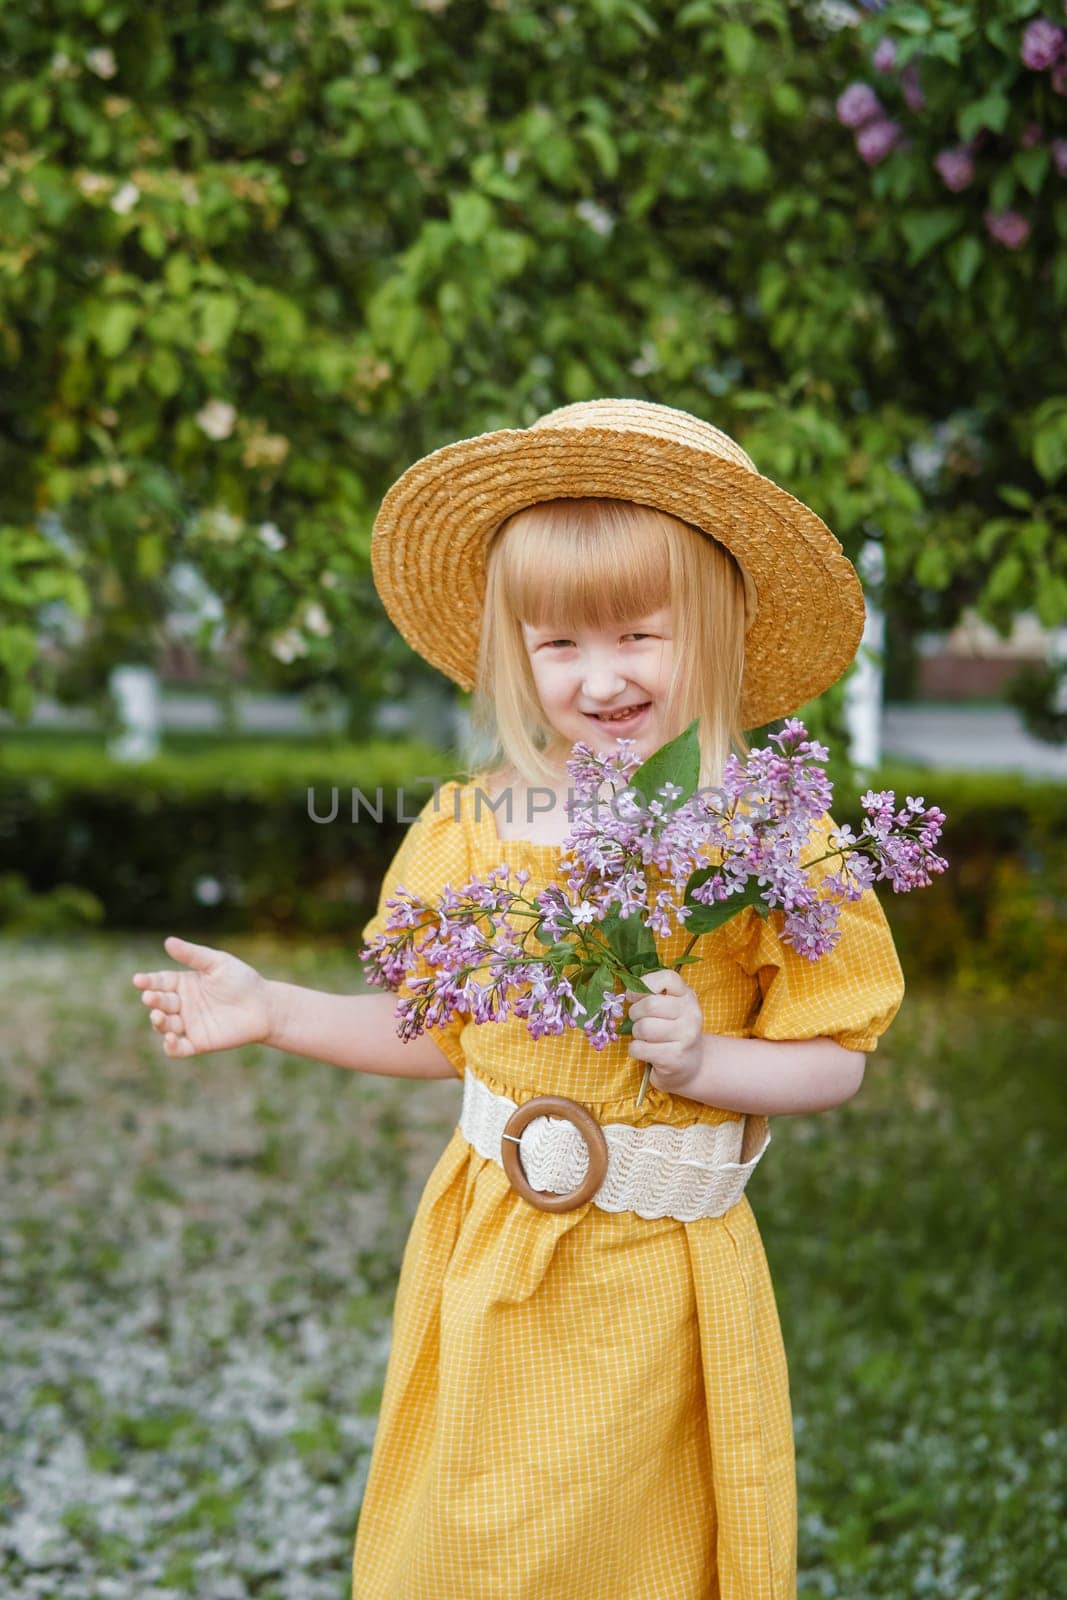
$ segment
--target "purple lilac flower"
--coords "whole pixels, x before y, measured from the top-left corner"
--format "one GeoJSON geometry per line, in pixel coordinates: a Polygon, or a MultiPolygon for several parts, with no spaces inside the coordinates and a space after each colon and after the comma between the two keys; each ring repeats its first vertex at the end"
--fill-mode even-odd
{"type": "Polygon", "coordinates": [[[1020,52],[1021,62],[1030,70],[1043,71],[1053,66],[1059,59],[1067,42],[1067,31],[1052,21],[1044,18],[1038,18],[1029,23],[1023,33],[1020,52]]]}
{"type": "Polygon", "coordinates": [[[1067,60],[1061,59],[1052,69],[1050,77],[1051,87],[1056,94],[1061,96],[1067,94],[1067,60]]]}
{"type": "Polygon", "coordinates": [[[1053,164],[1057,173],[1061,177],[1067,177],[1067,139],[1053,139],[1049,146],[1053,164]]]}
{"type": "Polygon", "coordinates": [[[995,212],[987,208],[982,215],[988,232],[993,239],[1011,249],[1021,248],[1027,241],[1031,230],[1029,221],[1021,214],[1013,210],[995,212]]]}
{"type": "Polygon", "coordinates": [[[905,101],[911,111],[916,113],[924,109],[925,101],[919,81],[917,64],[913,61],[907,64],[902,71],[900,80],[905,101]]]}
{"type": "Polygon", "coordinates": [[[872,58],[872,65],[875,71],[882,73],[887,73],[891,71],[896,59],[896,47],[892,39],[887,36],[880,40],[872,58]]]}
{"type": "Polygon", "coordinates": [[[954,147],[940,151],[933,163],[946,187],[954,192],[959,192],[968,187],[974,178],[975,172],[974,164],[968,152],[962,147],[954,147]]]}
{"type": "Polygon", "coordinates": [[[1031,120],[1023,129],[1019,138],[1019,144],[1021,148],[1030,148],[1043,143],[1043,131],[1039,123],[1031,120]]]}
{"type": "Polygon", "coordinates": [[[864,125],[856,134],[856,148],[862,159],[870,166],[877,164],[889,154],[898,141],[901,131],[900,125],[892,119],[881,118],[864,125]]]}
{"type": "Polygon", "coordinates": [[[836,111],[839,123],[851,128],[858,128],[878,117],[884,116],[884,110],[873,88],[864,82],[858,81],[848,85],[836,101],[836,111]]]}

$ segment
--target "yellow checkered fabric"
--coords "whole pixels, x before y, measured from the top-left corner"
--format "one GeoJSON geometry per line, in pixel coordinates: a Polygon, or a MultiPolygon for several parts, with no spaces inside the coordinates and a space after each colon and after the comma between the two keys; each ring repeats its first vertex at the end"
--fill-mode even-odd
{"type": "MultiPolygon", "coordinates": [[[[788,1369],[767,1258],[747,1194],[723,1216],[684,1223],[602,1211],[591,1202],[562,1214],[538,1211],[514,1193],[501,1167],[471,1150],[457,1128],[427,1181],[405,1249],[394,1309],[393,1341],[353,1559],[354,1600],[796,1600],[796,1486],[788,1369]]],[[[783,912],[764,919],[750,907],[695,946],[702,959],[682,971],[701,999],[707,1032],[781,1039],[829,1036],[851,1049],[870,1052],[902,1003],[904,983],[887,922],[873,890],[844,910],[838,949],[812,964],[779,939],[783,912]]],[[[466,1068],[518,1103],[548,1092],[578,1100],[603,1122],[717,1123],[740,1115],[650,1088],[640,1111],[634,1105],[642,1069],[622,1040],[598,1053],[578,1029],[534,1041],[519,1018],[478,1026],[459,1016],[432,1034],[461,1077],[466,1068]]],[[[499,839],[483,783],[447,784],[424,807],[388,869],[364,940],[385,929],[386,898],[399,885],[431,898],[501,864],[530,869],[529,895],[561,878],[558,847],[499,839]]],[[[657,942],[666,967],[681,954],[689,936],[682,929],[657,942]]],[[[822,853],[826,816],[805,859],[822,853]]]]}

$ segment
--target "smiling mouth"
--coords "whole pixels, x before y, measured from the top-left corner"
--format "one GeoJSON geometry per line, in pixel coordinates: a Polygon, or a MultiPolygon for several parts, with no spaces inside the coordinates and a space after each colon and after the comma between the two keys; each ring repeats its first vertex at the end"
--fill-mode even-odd
{"type": "Polygon", "coordinates": [[[589,716],[606,726],[625,726],[637,720],[652,703],[646,702],[639,705],[628,708],[623,713],[605,714],[585,713],[589,716]]]}

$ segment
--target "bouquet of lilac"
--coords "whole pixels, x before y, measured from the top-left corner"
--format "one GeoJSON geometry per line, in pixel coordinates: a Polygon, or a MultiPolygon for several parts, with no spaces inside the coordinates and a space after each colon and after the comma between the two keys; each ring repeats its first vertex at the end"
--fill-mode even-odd
{"type": "MultiPolygon", "coordinates": [[[[627,989],[649,993],[641,975],[662,967],[654,935],[669,936],[674,924],[692,934],[674,970],[701,958],[692,951],[697,941],[749,905],[764,917],[775,907],[785,910],[782,938],[808,959],[817,960],[837,945],[840,907],[883,879],[898,893],[926,885],[949,864],[934,852],[946,814],[915,796],[897,811],[893,791],[867,791],[860,800],[867,817],[858,838],[847,824],[830,831],[826,854],[799,864],[813,824],[830,806],[832,783],[820,766],[830,753],[791,717],[769,746],[727,758],[722,786],[699,790],[700,754],[696,722],[641,764],[630,739],[619,738],[615,754],[597,755],[584,741],[574,745],[566,768],[573,781],[572,826],[560,849],[565,881],[528,896],[529,870],[501,866],[457,888],[448,883],[435,905],[397,886],[383,932],[359,951],[369,984],[395,991],[406,979],[410,995],[397,1001],[398,1034],[408,1039],[462,1011],[478,1023],[521,1017],[534,1038],[580,1027],[598,1051],[633,1030],[623,1014],[627,989]],[[809,869],[834,856],[840,865],[813,881],[809,869]],[[654,868],[660,885],[650,890],[646,868],[654,868]],[[415,976],[421,961],[430,975],[415,976]]],[[[637,1104],[643,1101],[651,1069],[646,1063],[637,1104]]]]}

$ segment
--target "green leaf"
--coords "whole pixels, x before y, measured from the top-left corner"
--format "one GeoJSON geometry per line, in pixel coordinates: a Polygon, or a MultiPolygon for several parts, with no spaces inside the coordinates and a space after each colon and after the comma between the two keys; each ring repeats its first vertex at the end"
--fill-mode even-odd
{"type": "Polygon", "coordinates": [[[466,300],[463,290],[458,283],[446,280],[439,285],[436,298],[438,308],[444,317],[454,318],[461,318],[465,316],[466,310],[466,300]]]}
{"type": "Polygon", "coordinates": [[[589,145],[596,157],[602,176],[611,180],[617,175],[619,168],[619,158],[617,148],[608,131],[596,123],[588,122],[580,130],[581,135],[589,145]]]}
{"type": "Polygon", "coordinates": [[[915,577],[922,586],[936,590],[941,590],[947,587],[952,578],[952,564],[948,550],[941,544],[927,543],[920,552],[915,565],[915,577]]]}
{"type": "MultiPolygon", "coordinates": [[[[804,97],[796,85],[783,81],[776,81],[770,87],[770,101],[777,113],[784,118],[792,120],[801,116],[805,107],[804,97]]],[[[792,196],[794,203],[797,196],[792,196]]]]}
{"type": "Polygon", "coordinates": [[[1028,149],[1016,151],[1012,159],[1012,166],[1026,190],[1032,195],[1037,195],[1040,191],[1049,167],[1051,157],[1047,146],[1035,146],[1028,149]]]}
{"type": "Polygon", "coordinates": [[[981,265],[985,253],[981,242],[975,237],[969,235],[953,241],[946,250],[945,255],[952,277],[958,288],[965,290],[970,286],[981,265]]]}
{"type": "Polygon", "coordinates": [[[165,235],[157,224],[153,222],[144,223],[139,229],[138,234],[139,243],[146,253],[156,259],[160,259],[166,254],[167,244],[165,235]]]}
{"type": "Polygon", "coordinates": [[[974,540],[974,548],[983,561],[987,561],[1004,538],[1012,534],[1015,526],[1014,519],[1002,517],[989,519],[982,524],[974,540]]]}
{"type": "Polygon", "coordinates": [[[167,553],[167,548],[162,536],[157,533],[144,533],[138,536],[136,543],[136,566],[139,576],[149,580],[155,578],[163,568],[167,553]]]}
{"type": "Polygon", "coordinates": [[[1052,531],[1049,521],[1043,518],[1031,518],[1022,524],[1019,534],[1019,544],[1028,555],[1036,558],[1045,548],[1052,531]]]}
{"type": "Polygon", "coordinates": [[[168,348],[157,345],[149,358],[146,369],[146,375],[151,386],[161,397],[168,398],[177,392],[181,385],[182,375],[182,367],[174,352],[168,348]]]}
{"type": "Polygon", "coordinates": [[[661,959],[652,934],[636,911],[624,918],[616,911],[612,911],[599,925],[602,936],[622,964],[633,971],[654,970],[661,965],[661,959]]]}
{"type": "Polygon", "coordinates": [[[946,589],[952,581],[952,560],[942,544],[925,544],[918,554],[918,559],[915,563],[915,577],[924,589],[946,589]]]}
{"type": "Polygon", "coordinates": [[[1055,301],[1058,306],[1067,306],[1067,250],[1061,249],[1057,252],[1053,268],[1053,284],[1055,301]]]}
{"type": "Polygon", "coordinates": [[[397,360],[406,361],[416,341],[423,321],[419,306],[414,301],[397,302],[393,307],[387,330],[387,342],[391,352],[397,360]]]}
{"type": "Polygon", "coordinates": [[[1025,511],[1030,509],[1034,503],[1033,496],[1023,488],[1012,485],[998,485],[996,493],[1006,503],[1016,509],[1025,511]]]}
{"type": "Polygon", "coordinates": [[[1015,552],[1009,552],[996,563],[989,576],[982,596],[983,600],[995,602],[1012,598],[1021,583],[1024,573],[1023,559],[1015,552]]]}
{"type": "Polygon", "coordinates": [[[1038,426],[1035,430],[1031,450],[1034,465],[1046,483],[1052,483],[1062,476],[1067,468],[1067,410],[1053,414],[1048,422],[1038,426]]]}
{"type": "Polygon", "coordinates": [[[730,896],[727,900],[708,905],[694,899],[691,892],[693,888],[698,887],[712,874],[715,868],[704,868],[694,873],[687,884],[684,903],[693,907],[691,916],[687,919],[686,927],[690,935],[710,933],[731,920],[748,906],[752,906],[765,918],[772,909],[762,897],[763,888],[755,878],[750,878],[741,891],[730,896]]]}
{"type": "Polygon", "coordinates": [[[1002,133],[1010,113],[1010,99],[998,91],[993,92],[964,107],[957,113],[957,127],[961,140],[968,141],[983,128],[1002,133]]]}
{"type": "Polygon", "coordinates": [[[930,31],[932,24],[927,8],[917,4],[900,4],[893,9],[893,24],[902,31],[918,35],[925,35],[930,31]]]}
{"type": "Polygon", "coordinates": [[[513,230],[495,230],[487,238],[487,250],[490,269],[495,279],[502,281],[516,277],[525,267],[530,257],[532,245],[527,237],[513,230]]]}
{"type": "Polygon", "coordinates": [[[102,353],[109,358],[114,358],[126,350],[140,321],[141,313],[140,307],[132,302],[117,300],[105,304],[94,318],[93,334],[102,353]]]}
{"type": "Polygon", "coordinates": [[[898,221],[910,248],[909,265],[915,265],[939,244],[962,227],[965,220],[963,213],[959,209],[948,207],[933,207],[920,210],[904,211],[898,221]]]}
{"type": "Polygon", "coordinates": [[[654,799],[659,788],[669,782],[678,786],[682,792],[671,805],[682,806],[697,790],[700,779],[700,750],[698,734],[699,718],[694,718],[683,732],[661,747],[634,772],[629,785],[635,792],[639,803],[645,806],[654,799]]]}
{"type": "Polygon", "coordinates": [[[585,983],[572,985],[576,997],[586,1008],[589,1017],[599,1010],[603,1002],[605,994],[614,988],[614,977],[610,968],[604,964],[596,968],[591,978],[585,983]]]}
{"type": "Polygon", "coordinates": [[[549,180],[561,185],[567,183],[573,174],[576,157],[575,148],[571,141],[558,132],[553,132],[537,140],[533,148],[533,154],[538,165],[549,180]]]}
{"type": "Polygon", "coordinates": [[[681,28],[688,28],[701,26],[715,22],[721,14],[716,0],[689,0],[676,17],[675,26],[681,28]]]}
{"type": "Polygon", "coordinates": [[[989,191],[989,207],[994,211],[1003,211],[1011,206],[1015,196],[1016,178],[1010,165],[1003,165],[991,180],[989,191]]]}
{"type": "Polygon", "coordinates": [[[451,344],[440,334],[435,332],[424,336],[416,345],[406,364],[405,376],[414,394],[423,394],[438,375],[445,370],[451,355],[451,344]]]}
{"type": "Polygon", "coordinates": [[[923,46],[923,54],[947,61],[951,66],[958,66],[961,59],[961,49],[960,40],[953,34],[942,30],[934,33],[925,40],[923,46]]]}
{"type": "Polygon", "coordinates": [[[1067,622],[1067,580],[1052,573],[1038,585],[1035,597],[1035,608],[1039,621],[1044,628],[1053,629],[1067,622]]]}
{"type": "Polygon", "coordinates": [[[658,38],[660,31],[659,26],[653,15],[636,0],[625,0],[623,8],[624,16],[649,38],[658,38]]]}
{"type": "Polygon", "coordinates": [[[225,348],[237,322],[240,308],[237,299],[231,295],[212,294],[204,297],[199,306],[201,337],[211,351],[219,351],[225,348]]]}
{"type": "Polygon", "coordinates": [[[755,55],[756,40],[754,34],[740,22],[728,20],[722,25],[721,38],[722,50],[727,67],[732,74],[744,74],[748,69],[755,55]]]}
{"type": "Polygon", "coordinates": [[[472,190],[468,190],[450,198],[450,212],[456,236],[465,244],[473,244],[483,237],[493,221],[493,211],[491,205],[482,194],[472,190]]]}
{"type": "Polygon", "coordinates": [[[185,298],[189,292],[194,278],[194,265],[189,256],[182,252],[174,252],[168,258],[164,267],[164,277],[171,291],[180,298],[185,298]]]}

